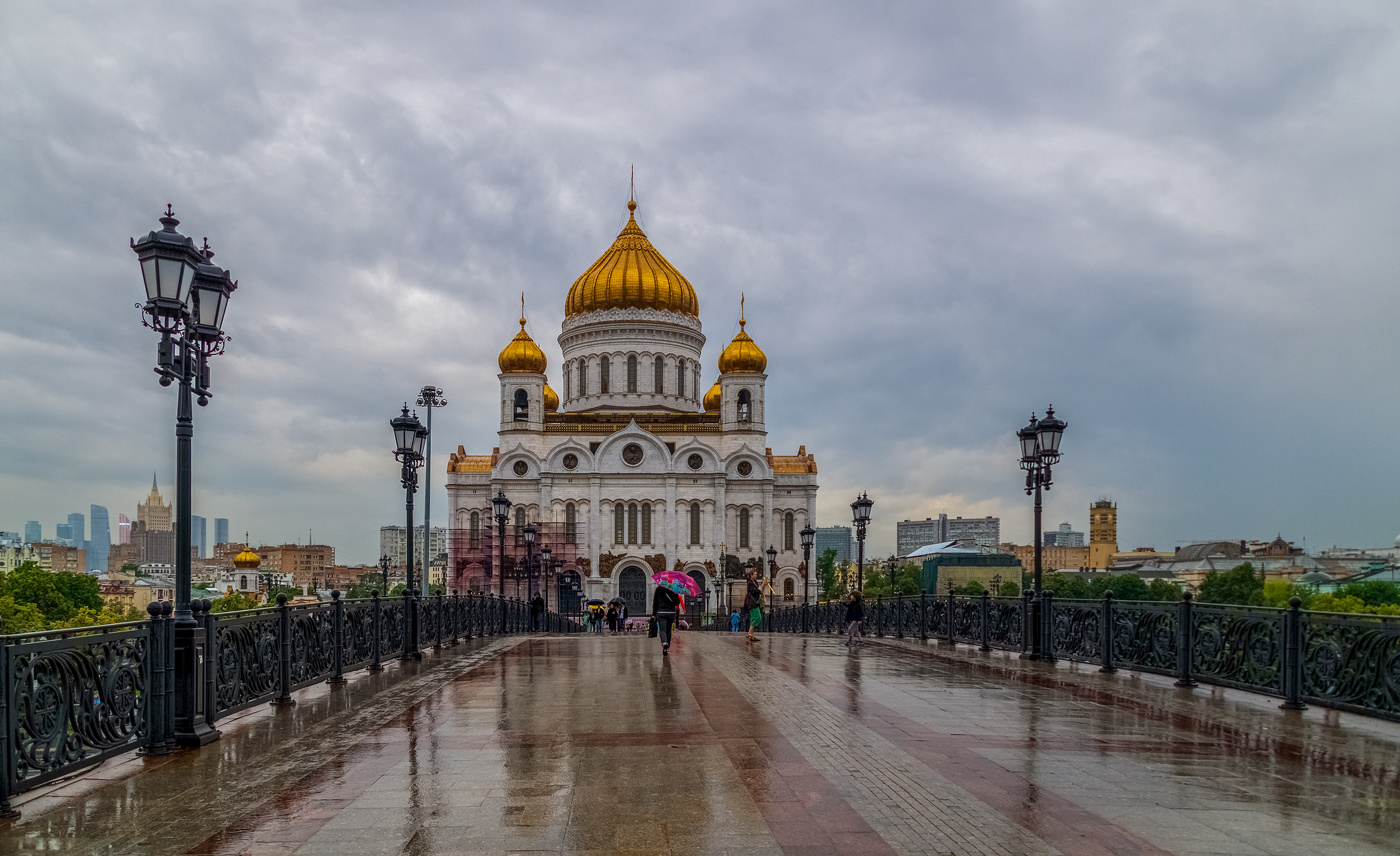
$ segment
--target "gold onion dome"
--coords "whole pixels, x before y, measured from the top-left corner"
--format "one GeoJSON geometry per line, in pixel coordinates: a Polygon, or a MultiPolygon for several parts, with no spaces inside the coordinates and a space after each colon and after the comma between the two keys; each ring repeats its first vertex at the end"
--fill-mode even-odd
{"type": "Polygon", "coordinates": [[[559,400],[556,392],[546,383],[543,389],[544,401],[544,405],[546,412],[558,412],[559,400]]]}
{"type": "Polygon", "coordinates": [[[501,353],[498,360],[500,370],[504,373],[544,373],[547,365],[547,358],[542,350],[525,331],[526,320],[522,317],[519,322],[522,327],[514,338],[501,353]]]}
{"type": "MultiPolygon", "coordinates": [[[[566,299],[566,318],[585,313],[615,308],[646,308],[674,312],[698,319],[698,299],[694,288],[654,247],[638,225],[633,214],[610,248],[571,286],[566,299]]],[[[628,201],[629,212],[636,212],[636,201],[628,201]]]]}
{"type": "Polygon", "coordinates": [[[739,332],[721,354],[718,361],[719,370],[723,374],[739,372],[754,373],[762,373],[766,367],[766,355],[745,331],[746,320],[741,317],[739,332]]]}
{"type": "Polygon", "coordinates": [[[239,569],[257,569],[260,565],[260,559],[259,555],[252,551],[250,547],[245,544],[245,549],[235,556],[234,563],[235,567],[239,569]]]}
{"type": "Polygon", "coordinates": [[[721,408],[721,401],[722,393],[720,384],[717,380],[716,382],[705,395],[703,399],[703,406],[706,413],[718,413],[721,408]]]}

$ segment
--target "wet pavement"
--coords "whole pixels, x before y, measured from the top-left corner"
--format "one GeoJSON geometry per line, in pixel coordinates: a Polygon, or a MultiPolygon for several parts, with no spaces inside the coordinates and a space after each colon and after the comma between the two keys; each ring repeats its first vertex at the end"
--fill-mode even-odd
{"type": "Polygon", "coordinates": [[[468,642],[379,674],[358,673],[345,688],[308,688],[289,711],[260,708],[219,723],[224,739],[204,749],[157,758],[125,758],[21,798],[22,820],[0,827],[0,853],[285,854],[746,854],[1394,854],[1400,825],[1400,725],[1330,711],[1280,712],[1276,700],[1218,689],[1182,690],[1155,676],[1098,674],[1094,668],[1026,663],[1012,656],[931,642],[882,642],[849,652],[836,637],[775,636],[747,645],[741,635],[682,633],[668,658],[645,636],[532,637],[468,642]]]}

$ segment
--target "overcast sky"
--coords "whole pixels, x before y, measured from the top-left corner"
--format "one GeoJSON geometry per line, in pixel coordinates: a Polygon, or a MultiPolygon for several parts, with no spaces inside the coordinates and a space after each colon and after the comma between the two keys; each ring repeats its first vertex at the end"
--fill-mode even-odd
{"type": "Polygon", "coordinates": [[[331,542],[343,563],[374,561],[378,526],[403,520],[387,419],[426,382],[441,385],[450,404],[435,414],[434,511],[443,520],[446,451],[488,452],[496,442],[496,355],[514,333],[521,291],[556,390],[564,294],[622,227],[632,164],[644,229],[699,292],[708,386],[746,293],[750,332],[769,355],[769,440],[776,453],[814,452],[821,470],[819,525],[847,523],[856,491],[874,498],[872,553],[891,550],[896,519],[999,514],[1004,537],[1029,541],[1031,519],[1013,432],[1049,402],[1069,424],[1045,522],[1085,528],[1092,499],[1117,500],[1122,548],[1282,535],[1310,547],[1389,545],[1400,530],[1400,335],[1400,216],[1400,6],[1392,3],[706,2],[687,11],[656,3],[90,3],[8,0],[0,16],[0,530],[54,524],[96,502],[133,517],[154,472],[172,499],[174,394],[152,374],[156,337],[139,325],[140,273],[127,241],[150,230],[169,201],[189,236],[208,239],[241,284],[225,319],[233,342],[213,366],[214,400],[196,413],[194,513],[229,519],[256,542],[331,542]]]}

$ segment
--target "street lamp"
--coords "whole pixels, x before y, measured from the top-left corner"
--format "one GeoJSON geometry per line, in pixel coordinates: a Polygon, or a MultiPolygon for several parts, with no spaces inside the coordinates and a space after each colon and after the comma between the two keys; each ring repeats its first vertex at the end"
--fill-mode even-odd
{"type": "Polygon", "coordinates": [[[1049,406],[1044,417],[1038,421],[1033,413],[1029,423],[1017,431],[1021,451],[1020,466],[1026,473],[1026,494],[1034,496],[1034,568],[1031,622],[1032,642],[1029,660],[1039,660],[1044,658],[1041,642],[1041,629],[1043,617],[1041,611],[1042,571],[1042,489],[1047,491],[1052,487],[1051,467],[1060,460],[1059,445],[1067,423],[1054,417],[1053,407],[1049,406]]]}
{"type": "Polygon", "coordinates": [[[810,561],[811,552],[814,542],[815,531],[808,523],[799,533],[803,553],[804,579],[804,606],[809,603],[809,583],[812,572],[810,561]]]}
{"type": "Polygon", "coordinates": [[[770,544],[766,552],[768,560],[768,573],[770,584],[770,614],[774,608],[774,600],[776,585],[776,578],[777,568],[776,559],[778,552],[774,546],[770,544]]]}
{"type": "Polygon", "coordinates": [[[533,599],[534,591],[533,545],[538,531],[535,525],[527,522],[522,530],[523,537],[526,549],[527,601],[533,599]]]}
{"type": "Polygon", "coordinates": [[[499,539],[499,553],[498,582],[499,595],[503,600],[505,596],[504,574],[505,558],[505,530],[509,515],[509,511],[513,504],[504,494],[502,488],[492,501],[494,516],[498,525],[499,539]]]}
{"type": "Polygon", "coordinates": [[[548,598],[550,586],[550,580],[553,575],[552,554],[552,547],[548,544],[541,545],[541,586],[546,606],[548,609],[548,598]]]}
{"type": "Polygon", "coordinates": [[[874,502],[868,498],[868,494],[864,492],[851,504],[853,516],[853,522],[856,528],[858,545],[858,572],[857,589],[863,591],[863,552],[866,529],[874,502]]]}
{"type": "Polygon", "coordinates": [[[163,387],[178,383],[176,429],[177,438],[175,596],[173,615],[175,636],[175,743],[184,746],[202,746],[218,738],[219,733],[209,726],[204,710],[199,710],[196,688],[203,686],[198,671],[206,656],[208,640],[191,610],[191,570],[190,563],[192,474],[192,390],[200,406],[206,406],[211,395],[208,359],[223,352],[227,341],[221,327],[229,298],[237,287],[229,272],[211,263],[214,255],[205,239],[203,248],[197,249],[192,240],[174,229],[179,223],[169,205],[160,220],[163,230],[150,232],[140,243],[131,238],[130,247],[139,259],[147,300],[141,308],[143,324],[160,334],[155,370],[163,387]]]}
{"type": "Polygon", "coordinates": [[[417,489],[417,471],[423,462],[423,449],[428,433],[415,415],[410,415],[405,402],[400,416],[391,419],[390,423],[395,439],[396,446],[394,456],[401,464],[401,483],[406,493],[406,513],[407,517],[405,561],[406,577],[405,606],[405,641],[400,659],[422,659],[417,649],[416,606],[414,584],[413,496],[417,489]]]}
{"type": "Polygon", "coordinates": [[[390,560],[386,553],[381,556],[380,564],[382,577],[382,590],[387,597],[388,591],[388,573],[390,560]]]}
{"type": "Polygon", "coordinates": [[[892,553],[886,561],[887,570],[889,574],[891,587],[891,596],[895,595],[895,588],[897,565],[897,559],[892,553]]]}
{"type": "MultiPolygon", "coordinates": [[[[434,386],[423,386],[415,404],[426,409],[427,444],[425,449],[424,524],[423,549],[424,565],[430,567],[432,561],[430,516],[431,500],[431,426],[433,409],[445,406],[447,402],[441,389],[434,386]]],[[[428,573],[422,575],[421,590],[422,596],[426,598],[430,593],[428,573]]],[[[444,572],[444,590],[448,581],[444,572]]]]}
{"type": "MultiPolygon", "coordinates": [[[[727,571],[727,565],[726,544],[721,541],[720,548],[720,563],[719,572],[716,578],[724,585],[724,594],[725,616],[727,621],[729,616],[732,611],[732,588],[727,571]]],[[[717,594],[717,606],[720,599],[717,594]]]]}

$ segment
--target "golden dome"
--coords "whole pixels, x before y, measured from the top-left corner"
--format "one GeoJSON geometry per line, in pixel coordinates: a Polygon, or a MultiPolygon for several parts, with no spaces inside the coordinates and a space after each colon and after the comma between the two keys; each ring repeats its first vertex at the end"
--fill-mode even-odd
{"type": "Polygon", "coordinates": [[[498,363],[502,373],[544,373],[547,365],[547,358],[540,348],[525,331],[526,320],[522,317],[519,322],[522,328],[499,356],[498,363]]]}
{"type": "Polygon", "coordinates": [[[741,317],[739,332],[721,354],[718,361],[719,370],[723,374],[739,372],[762,373],[766,367],[766,356],[744,329],[747,321],[741,317]]]}
{"type": "MultiPolygon", "coordinates": [[[[637,224],[633,213],[612,245],[570,288],[566,301],[566,317],[613,308],[647,308],[674,312],[698,318],[698,299],[692,286],[653,246],[637,224]]],[[[636,201],[628,201],[629,211],[635,212],[636,201]]]]}
{"type": "Polygon", "coordinates": [[[721,408],[721,384],[717,381],[705,395],[703,399],[703,406],[706,413],[718,413],[721,408]]]}
{"type": "Polygon", "coordinates": [[[543,388],[544,396],[544,406],[546,412],[558,412],[559,400],[556,392],[546,383],[543,388]]]}
{"type": "Polygon", "coordinates": [[[234,558],[234,563],[235,567],[242,570],[251,569],[257,569],[260,565],[260,557],[245,544],[245,549],[234,558]]]}

